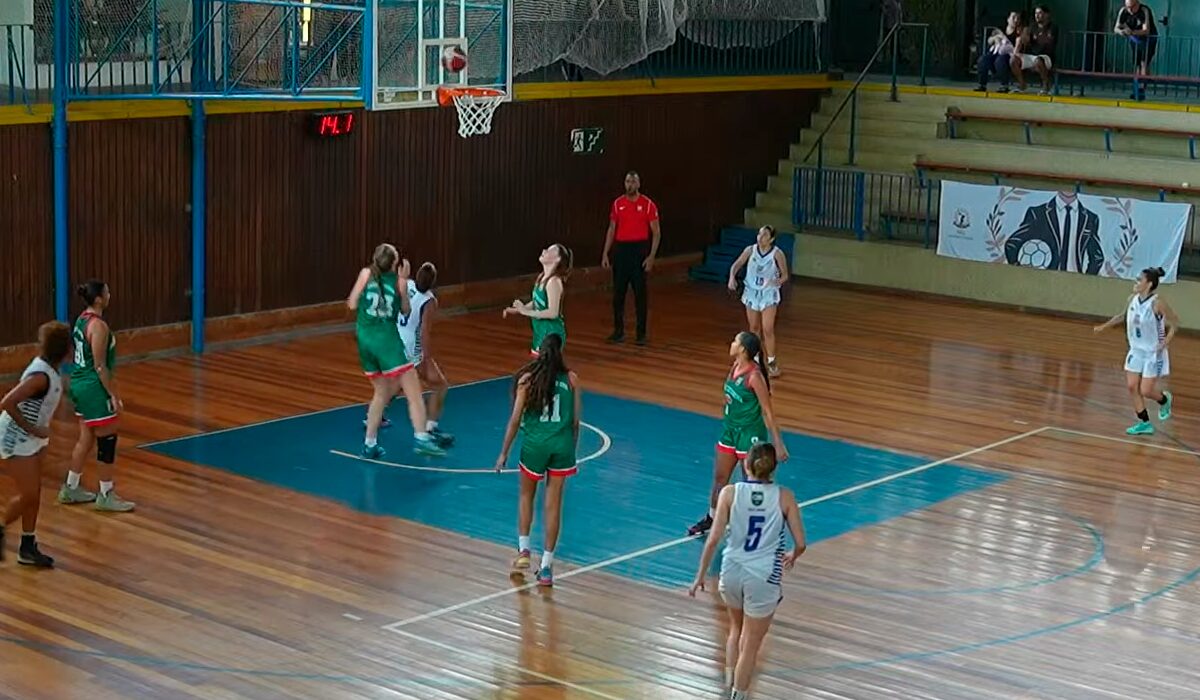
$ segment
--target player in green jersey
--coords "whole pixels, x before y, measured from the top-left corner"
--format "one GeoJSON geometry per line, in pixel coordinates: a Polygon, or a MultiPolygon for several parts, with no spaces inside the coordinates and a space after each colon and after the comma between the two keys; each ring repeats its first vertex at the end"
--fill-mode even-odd
{"type": "Polygon", "coordinates": [[[693,536],[706,533],[711,528],[719,494],[723,487],[728,484],[735,466],[745,458],[752,446],[761,442],[773,442],[779,463],[787,461],[789,454],[783,442],[771,401],[768,369],[765,363],[759,337],[749,332],[741,332],[734,338],[729,351],[734,363],[724,383],[725,400],[722,435],[717,443],[713,483],[710,494],[709,512],[688,530],[688,534],[693,536]]]}
{"type": "Polygon", "coordinates": [[[75,322],[72,335],[74,348],[73,369],[70,375],[68,394],[79,420],[79,437],[73,450],[66,481],[58,494],[58,503],[71,504],[94,502],[95,510],[111,512],[127,512],[134,509],[134,503],[122,499],[114,492],[114,477],[119,418],[123,405],[117,393],[114,373],[116,354],[116,339],[103,317],[111,298],[109,286],[100,280],[91,280],[77,287],[77,294],[84,300],[86,308],[75,322]],[[98,470],[99,494],[90,492],[80,486],[84,463],[95,445],[98,470]]]}
{"type": "Polygon", "coordinates": [[[356,334],[360,363],[374,390],[368,410],[366,432],[362,454],[367,459],[381,459],[386,453],[376,440],[386,405],[401,389],[406,396],[414,432],[414,450],[419,454],[437,456],[446,454],[427,430],[426,413],[419,378],[412,371],[414,358],[409,357],[397,329],[397,317],[410,311],[408,294],[397,290],[407,290],[409,269],[408,260],[402,260],[395,247],[385,243],[376,248],[369,266],[361,270],[347,301],[348,308],[356,311],[356,334]]]}
{"type": "Polygon", "coordinates": [[[495,466],[498,472],[505,467],[510,449],[519,429],[522,439],[519,468],[523,477],[520,481],[518,529],[518,553],[512,568],[514,573],[521,574],[530,568],[530,535],[537,484],[545,478],[547,483],[544,501],[544,549],[537,580],[540,586],[553,586],[552,565],[560,528],[562,502],[565,479],[577,472],[576,452],[579,435],[581,412],[581,395],[577,376],[568,369],[563,358],[561,336],[552,333],[543,340],[537,357],[520,370],[515,376],[513,409],[507,426],[501,451],[495,466]]]}
{"type": "Polygon", "coordinates": [[[539,259],[543,269],[535,282],[530,302],[514,300],[511,306],[502,313],[506,317],[513,313],[531,318],[532,333],[531,354],[536,357],[545,338],[552,334],[558,334],[565,345],[566,338],[565,323],[562,311],[564,283],[572,268],[573,255],[569,248],[561,244],[553,244],[541,252],[539,259]]]}

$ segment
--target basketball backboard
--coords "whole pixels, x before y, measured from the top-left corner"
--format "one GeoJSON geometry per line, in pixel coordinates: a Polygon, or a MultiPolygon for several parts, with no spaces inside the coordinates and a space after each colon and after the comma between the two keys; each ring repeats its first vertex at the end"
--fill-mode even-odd
{"type": "Polygon", "coordinates": [[[437,87],[444,85],[498,89],[511,96],[512,80],[512,0],[371,0],[367,7],[368,19],[373,30],[370,43],[369,104],[371,109],[394,109],[437,105],[437,87]],[[445,48],[454,45],[462,47],[467,53],[467,66],[461,73],[450,73],[442,67],[441,56],[445,48]]]}

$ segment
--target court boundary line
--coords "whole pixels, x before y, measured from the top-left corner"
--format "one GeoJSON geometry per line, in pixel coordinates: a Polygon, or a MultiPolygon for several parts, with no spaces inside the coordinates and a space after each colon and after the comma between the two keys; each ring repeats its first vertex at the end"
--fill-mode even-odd
{"type": "MultiPolygon", "coordinates": [[[[505,468],[499,471],[493,468],[470,468],[460,469],[456,468],[413,465],[364,457],[336,449],[330,449],[329,453],[337,456],[382,466],[423,472],[469,474],[506,474],[517,473],[521,470],[505,468]]],[[[607,453],[612,448],[612,439],[607,433],[594,425],[580,420],[580,425],[589,429],[596,433],[601,439],[601,445],[596,451],[576,461],[578,465],[597,459],[607,453]]]]}
{"type": "MultiPolygon", "coordinates": [[[[210,436],[277,423],[288,420],[303,418],[360,406],[366,406],[370,402],[357,402],[348,404],[273,418],[215,430],[195,433],[162,440],[140,443],[136,447],[140,449],[151,448],[195,438],[210,436]]],[[[500,375],[494,377],[452,385],[448,389],[458,389],[497,381],[509,378],[511,375],[500,375]]],[[[431,393],[427,391],[422,393],[431,393]]]]}
{"type": "Polygon", "coordinates": [[[1080,437],[1096,439],[1142,447],[1150,448],[1184,454],[1200,458],[1200,451],[1193,450],[1155,443],[1083,431],[1055,426],[1047,426],[1046,430],[1080,437]]]}
{"type": "MultiPolygon", "coordinates": [[[[1053,426],[1043,426],[947,457],[906,469],[801,502],[798,507],[808,507],[887,483],[1038,435],[1053,429],[1053,426]]],[[[509,595],[522,593],[538,586],[535,581],[518,586],[513,586],[455,604],[383,625],[380,629],[420,640],[425,639],[411,633],[401,632],[401,628],[418,623],[438,618],[483,603],[509,595]]],[[[616,556],[564,572],[556,575],[556,582],[659,552],[698,539],[703,536],[685,536],[616,556]]]]}

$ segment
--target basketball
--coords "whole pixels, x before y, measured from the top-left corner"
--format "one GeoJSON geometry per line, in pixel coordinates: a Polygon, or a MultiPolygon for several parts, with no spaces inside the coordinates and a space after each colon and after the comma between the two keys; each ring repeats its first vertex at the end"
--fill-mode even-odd
{"type": "Polygon", "coordinates": [[[448,72],[455,73],[461,72],[467,66],[467,56],[463,47],[456,45],[448,46],[443,50],[441,61],[442,65],[448,72]]]}

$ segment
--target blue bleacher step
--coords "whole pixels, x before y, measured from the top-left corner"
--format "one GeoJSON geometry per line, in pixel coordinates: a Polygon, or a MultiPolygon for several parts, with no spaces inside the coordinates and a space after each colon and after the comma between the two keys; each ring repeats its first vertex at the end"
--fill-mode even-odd
{"type": "MultiPolygon", "coordinates": [[[[752,245],[757,238],[757,229],[740,226],[730,226],[722,229],[719,242],[706,248],[703,262],[689,269],[689,277],[694,280],[722,283],[727,281],[730,267],[747,246],[752,245]]],[[[794,248],[795,238],[793,234],[780,234],[777,239],[777,245],[784,253],[789,265],[791,265],[794,248]]]]}

